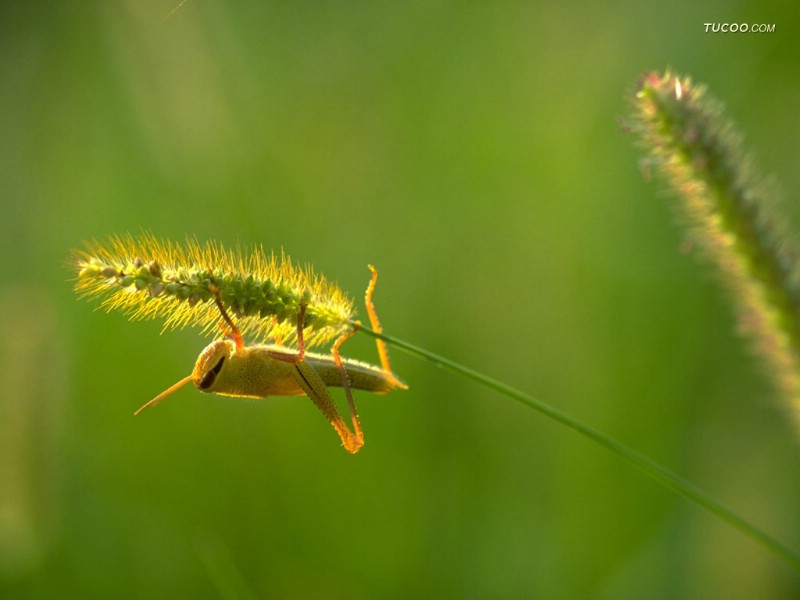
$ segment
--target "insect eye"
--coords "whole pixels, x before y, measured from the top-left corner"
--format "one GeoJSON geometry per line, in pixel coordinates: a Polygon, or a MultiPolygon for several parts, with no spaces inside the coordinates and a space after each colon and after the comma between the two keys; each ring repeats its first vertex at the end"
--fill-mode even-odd
{"type": "Polygon", "coordinates": [[[220,359],[215,366],[204,374],[200,382],[198,387],[203,390],[210,388],[213,384],[217,375],[220,371],[225,360],[224,356],[220,358],[220,359]]]}

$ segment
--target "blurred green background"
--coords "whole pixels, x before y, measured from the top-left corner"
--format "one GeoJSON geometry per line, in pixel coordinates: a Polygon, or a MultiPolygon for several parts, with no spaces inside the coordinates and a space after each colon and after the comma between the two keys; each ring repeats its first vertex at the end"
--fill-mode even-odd
{"type": "MultiPolygon", "coordinates": [[[[159,322],[130,322],[75,298],[66,261],[84,240],[144,229],[179,242],[187,236],[282,249],[340,283],[361,304],[370,262],[381,269],[376,304],[387,332],[495,376],[618,438],[693,481],[794,548],[800,548],[798,435],[736,327],[711,271],[685,251],[662,184],[644,181],[634,141],[619,124],[640,74],[669,66],[709,84],[744,131],[761,164],[782,183],[789,212],[797,214],[800,85],[800,11],[786,2],[445,2],[286,2],[189,0],[165,21],[178,0],[129,0],[122,2],[42,3],[4,2],[0,11],[0,217],[3,385],[0,394],[0,598],[169,598],[264,597],[367,598],[444,597],[472,598],[783,598],[800,596],[800,576],[732,528],[639,474],[615,456],[506,398],[394,350],[394,368],[412,389],[385,397],[357,394],[367,446],[351,457],[311,402],[300,397],[240,402],[185,389],[138,419],[132,411],[188,372],[207,340],[191,330],[161,334],[159,322]],[[773,34],[708,34],[703,22],[775,23],[773,34]]],[[[376,362],[374,344],[366,337],[347,343],[348,355],[376,362]]]]}

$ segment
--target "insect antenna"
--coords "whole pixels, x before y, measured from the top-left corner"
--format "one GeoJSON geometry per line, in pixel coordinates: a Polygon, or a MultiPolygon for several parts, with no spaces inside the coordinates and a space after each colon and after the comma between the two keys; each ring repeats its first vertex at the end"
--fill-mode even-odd
{"type": "Polygon", "coordinates": [[[159,403],[162,399],[176,391],[192,380],[192,375],[189,375],[171,386],[135,411],[134,415],[139,415],[144,410],[159,403]]]}

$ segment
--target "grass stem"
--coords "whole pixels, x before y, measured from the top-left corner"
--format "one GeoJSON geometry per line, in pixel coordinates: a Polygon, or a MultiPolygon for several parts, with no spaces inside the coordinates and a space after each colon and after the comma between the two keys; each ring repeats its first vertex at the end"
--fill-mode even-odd
{"type": "Polygon", "coordinates": [[[632,448],[518,389],[456,362],[407,342],[382,333],[378,333],[362,325],[360,331],[374,338],[383,340],[388,344],[411,355],[458,374],[478,384],[515,400],[528,407],[592,440],[621,458],[655,481],[700,506],[737,529],[757,543],[787,563],[795,570],[800,572],[800,555],[722,504],[702,489],[632,448]]]}

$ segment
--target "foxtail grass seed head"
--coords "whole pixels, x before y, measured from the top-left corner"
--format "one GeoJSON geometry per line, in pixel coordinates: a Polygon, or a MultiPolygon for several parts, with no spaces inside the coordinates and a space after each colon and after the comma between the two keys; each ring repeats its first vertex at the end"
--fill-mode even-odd
{"type": "Polygon", "coordinates": [[[649,73],[642,78],[635,96],[632,127],[638,134],[653,163],[680,200],[680,213],[690,232],[692,245],[698,247],[718,268],[735,299],[741,331],[754,339],[757,350],[766,358],[780,387],[788,399],[796,424],[800,425],[800,253],[779,210],[773,193],[756,172],[753,160],[744,153],[741,136],[724,117],[721,105],[709,96],[704,87],[668,71],[663,74],[649,73]]]}
{"type": "Polygon", "coordinates": [[[258,246],[249,251],[227,249],[212,240],[202,244],[192,237],[182,246],[146,233],[138,236],[113,236],[102,242],[92,241],[73,253],[73,264],[77,274],[75,289],[81,296],[101,298],[101,306],[109,310],[119,310],[132,319],[164,318],[164,330],[194,325],[210,335],[220,335],[220,313],[214,300],[217,289],[223,305],[236,319],[237,326],[242,334],[264,342],[296,340],[298,314],[302,303],[306,305],[303,321],[305,345],[324,344],[351,330],[354,316],[353,302],[335,285],[308,267],[299,268],[283,253],[278,257],[258,246]]]}

